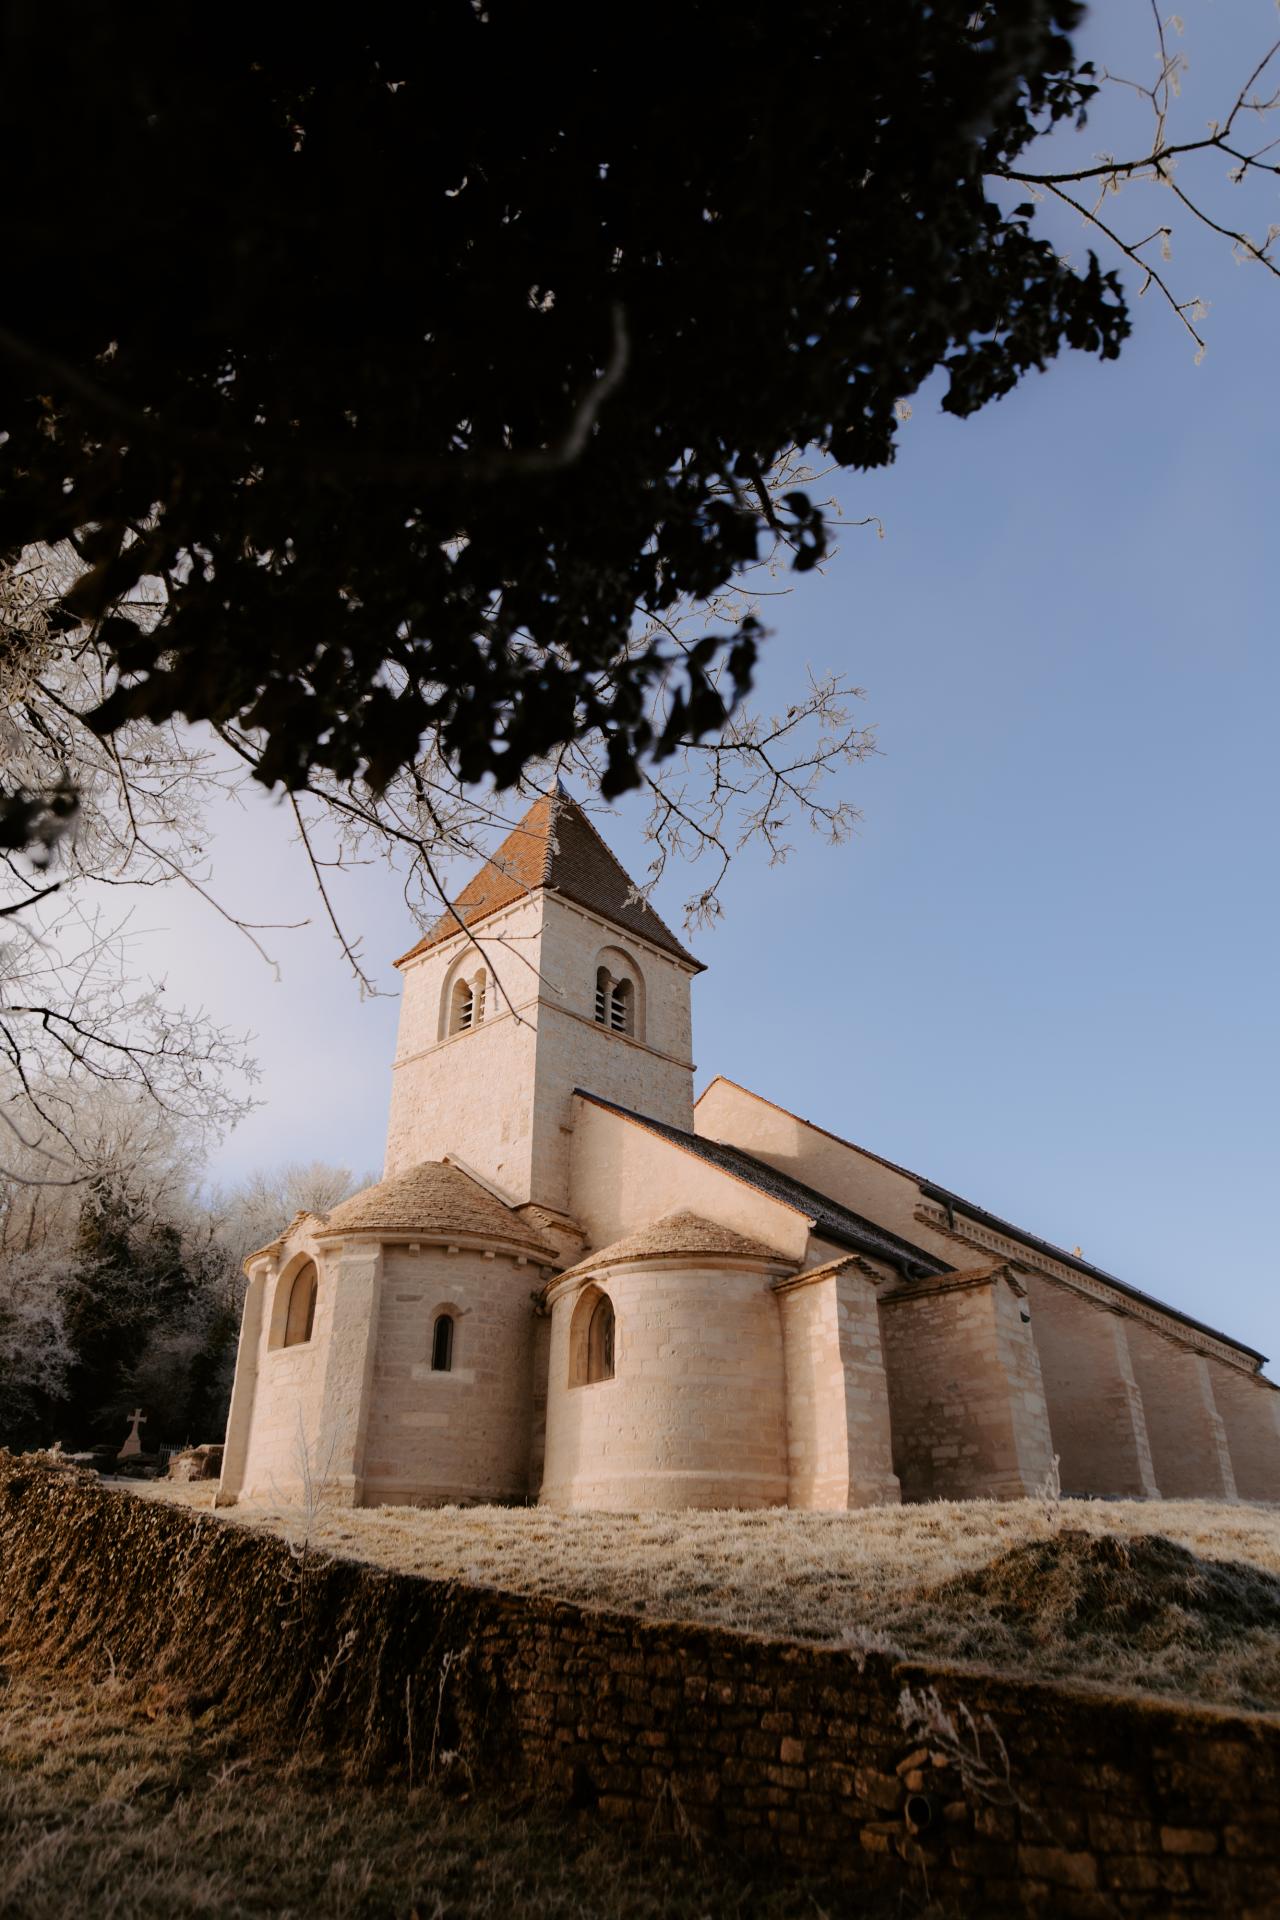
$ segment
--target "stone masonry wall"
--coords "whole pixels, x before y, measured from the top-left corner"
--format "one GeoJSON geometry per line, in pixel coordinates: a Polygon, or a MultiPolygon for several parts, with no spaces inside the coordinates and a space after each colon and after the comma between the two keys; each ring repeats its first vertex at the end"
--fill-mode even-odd
{"type": "Polygon", "coordinates": [[[405,966],[395,1063],[393,1068],[385,1173],[388,1177],[422,1161],[454,1153],[516,1203],[529,1199],[541,918],[535,897],[518,902],[480,925],[475,944],[460,937],[443,943],[405,966]],[[441,1038],[441,1007],[459,961],[468,973],[483,965],[490,973],[483,1022],[472,1031],[441,1038]]]}
{"type": "Polygon", "coordinates": [[[670,1509],[787,1504],[785,1383],[777,1301],[768,1271],[699,1264],[690,1256],[687,1263],[603,1269],[594,1285],[615,1304],[616,1377],[591,1384],[570,1385],[570,1326],[583,1286],[569,1285],[553,1297],[542,1501],[552,1505],[625,1509],[670,1509]]]}
{"type": "Polygon", "coordinates": [[[302,1566],[283,1541],[217,1519],[137,1499],[0,1455],[0,1636],[5,1654],[100,1672],[108,1644],[120,1675],[162,1679],[171,1698],[185,1687],[290,1749],[303,1734],[367,1770],[446,1750],[462,1753],[477,1779],[520,1783],[646,1836],[665,1822],[743,1856],[898,1888],[907,1911],[935,1900],[950,1914],[1265,1916],[1280,1911],[1280,1725],[1274,1715],[1230,1713],[750,1637],[688,1625],[666,1625],[313,1557],[302,1566]]]}
{"type": "Polygon", "coordinates": [[[553,894],[538,892],[481,922],[472,939],[452,938],[406,965],[389,1120],[386,1171],[388,1175],[420,1161],[455,1154],[516,1205],[531,1200],[562,1211],[568,1209],[572,1093],[577,1086],[682,1127],[693,1126],[689,967],[553,894]],[[612,1034],[594,1020],[596,964],[605,951],[624,954],[628,971],[641,985],[637,1034],[612,1034]],[[442,1013],[459,966],[468,977],[482,965],[491,973],[482,1023],[464,1034],[442,1035],[442,1013]]]}
{"type": "Polygon", "coordinates": [[[293,1236],[282,1261],[257,1263],[246,1300],[223,1470],[224,1484],[237,1493],[243,1488],[267,1499],[293,1497],[313,1469],[324,1389],[326,1361],[332,1339],[337,1283],[337,1258],[304,1232],[293,1236]],[[307,1258],[317,1262],[318,1284],[312,1337],[307,1343],[282,1347],[284,1314],[294,1274],[307,1258]]]}
{"type": "Polygon", "coordinates": [[[893,1468],[890,1412],[874,1280],[854,1269],[778,1290],[786,1378],[789,1485],[788,1503],[792,1508],[837,1510],[864,1505],[897,1504],[901,1494],[893,1468]]]}
{"type": "Polygon", "coordinates": [[[705,1137],[733,1143],[794,1178],[813,1187],[952,1265],[966,1264],[954,1241],[916,1218],[920,1200],[919,1186],[913,1176],[853,1147],[767,1101],[755,1096],[719,1077],[702,1092],[695,1109],[695,1129],[705,1137]]]}
{"type": "Polygon", "coordinates": [[[1028,1324],[1021,1322],[1018,1297],[1001,1277],[974,1283],[960,1279],[890,1288],[879,1300],[893,1434],[893,1462],[905,1500],[1021,1497],[1039,1489],[1050,1466],[1051,1452],[1038,1366],[1028,1324]]]}
{"type": "Polygon", "coordinates": [[[1237,1491],[1242,1499],[1271,1501],[1280,1500],[1280,1390],[1260,1376],[1249,1376],[1234,1368],[1210,1359],[1208,1369],[1213,1396],[1226,1433],[1237,1491]]]}
{"type": "Polygon", "coordinates": [[[1125,1317],[1054,1281],[1032,1274],[1026,1280],[1055,1452],[1059,1453],[1062,1490],[1069,1494],[1156,1498],[1160,1490],[1154,1476],[1143,1402],[1132,1367],[1125,1317]]]}
{"type": "MultiPolygon", "coordinates": [[[[1280,1389],[1178,1339],[1176,1320],[1163,1332],[1140,1314],[1114,1310],[1090,1300],[1086,1292],[1033,1270],[1026,1271],[1054,1450],[1060,1455],[1064,1486],[1074,1491],[1155,1497],[1230,1497],[1233,1486],[1243,1498],[1272,1499],[1280,1495],[1280,1389]]],[[[976,1241],[972,1254],[920,1213],[920,1191],[915,1177],[849,1145],[724,1079],[715,1079],[697,1102],[695,1125],[707,1137],[731,1141],[959,1267],[983,1256],[976,1241]]]]}
{"type": "Polygon", "coordinates": [[[575,1217],[580,1221],[591,1247],[602,1248],[669,1212],[687,1209],[778,1249],[784,1261],[804,1262],[810,1246],[809,1221],[802,1213],[773,1199],[648,1130],[585,1100],[573,1102],[572,1183],[575,1217]]]}
{"type": "Polygon", "coordinates": [[[541,1280],[541,1269],[506,1255],[434,1247],[386,1248],[376,1353],[363,1467],[365,1504],[524,1499],[528,1491],[532,1410],[534,1313],[530,1296],[541,1280]],[[430,1364],[434,1320],[445,1311],[454,1319],[451,1370],[435,1373],[430,1364]]]}
{"type": "Polygon", "coordinates": [[[1127,1327],[1130,1352],[1145,1411],[1155,1481],[1165,1498],[1236,1498],[1236,1485],[1225,1430],[1216,1406],[1207,1358],[1134,1318],[1127,1327]]]}

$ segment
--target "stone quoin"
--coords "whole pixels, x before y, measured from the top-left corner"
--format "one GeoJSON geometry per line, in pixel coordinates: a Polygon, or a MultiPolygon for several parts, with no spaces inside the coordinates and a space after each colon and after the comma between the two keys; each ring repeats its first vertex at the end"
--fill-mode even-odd
{"type": "Polygon", "coordinates": [[[778,1505],[831,1510],[906,1500],[1029,1496],[1059,1476],[1065,1494],[1273,1499],[1280,1490],[1280,1391],[1261,1374],[1264,1356],[952,1193],[719,1076],[694,1101],[690,987],[701,966],[642,898],[577,803],[559,787],[539,800],[431,929],[398,963],[404,978],[384,1181],[321,1215],[301,1215],[252,1256],[218,1500],[309,1498],[352,1504],[518,1501],[631,1510],[778,1505]]]}

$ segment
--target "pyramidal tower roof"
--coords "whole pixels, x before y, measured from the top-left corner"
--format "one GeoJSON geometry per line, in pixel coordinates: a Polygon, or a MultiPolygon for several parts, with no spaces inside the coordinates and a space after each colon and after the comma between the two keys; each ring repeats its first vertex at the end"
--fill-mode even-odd
{"type": "Polygon", "coordinates": [[[541,796],[430,929],[396,964],[402,965],[458,932],[460,921],[470,929],[502,908],[544,887],[702,970],[699,964],[645,899],[628,899],[634,884],[575,799],[558,782],[547,794],[541,796]]]}

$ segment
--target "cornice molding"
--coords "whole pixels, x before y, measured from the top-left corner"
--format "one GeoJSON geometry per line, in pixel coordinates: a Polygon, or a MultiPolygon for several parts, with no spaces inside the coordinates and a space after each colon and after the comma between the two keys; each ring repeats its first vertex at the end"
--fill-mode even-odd
{"type": "Polygon", "coordinates": [[[1164,1312],[1071,1267],[956,1213],[950,1220],[945,1209],[924,1202],[913,1210],[916,1221],[960,1244],[980,1248],[1007,1257],[1012,1265],[1040,1274],[1120,1314],[1145,1322],[1181,1345],[1213,1357],[1254,1378],[1259,1370],[1255,1363],[1225,1343],[1191,1327],[1171,1313],[1164,1312]]]}

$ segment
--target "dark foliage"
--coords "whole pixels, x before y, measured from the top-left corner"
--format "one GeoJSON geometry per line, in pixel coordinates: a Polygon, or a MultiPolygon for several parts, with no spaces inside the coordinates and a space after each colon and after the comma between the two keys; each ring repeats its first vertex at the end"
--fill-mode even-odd
{"type": "MultiPolygon", "coordinates": [[[[95,1183],[81,1211],[67,1318],[67,1336],[74,1358],[60,1397],[40,1407],[41,1426],[75,1447],[122,1441],[128,1429],[126,1415],[136,1398],[146,1414],[146,1444],[218,1438],[226,1422],[228,1364],[236,1338],[236,1316],[203,1285],[197,1266],[186,1257],[177,1228],[134,1204],[119,1186],[106,1180],[95,1183]]],[[[0,1437],[7,1425],[0,1415],[0,1437]]]]}
{"type": "Polygon", "coordinates": [[[770,506],[762,478],[786,446],[814,446],[851,468],[892,459],[896,404],[943,368],[948,411],[971,414],[1067,345],[1114,357],[1128,327],[1116,281],[1093,261],[1077,273],[983,186],[1048,123],[1081,114],[1093,88],[1071,53],[1077,0],[796,1],[783,11],[748,0],[689,0],[607,20],[596,8],[473,0],[299,17],[286,8],[212,19],[193,9],[48,8],[18,0],[5,13],[0,126],[8,191],[7,257],[23,278],[0,339],[0,551],[73,537],[88,567],[68,610],[98,621],[124,675],[96,722],[181,713],[258,733],[261,778],[300,786],[315,767],[384,784],[432,735],[463,779],[512,783],[530,759],[595,729],[608,739],[607,792],[633,784],[637,761],[718,726],[750,681],[759,634],[752,628],[624,658],[633,618],[718,589],[780,529],[803,570],[824,551],[823,517],[801,492],[770,506]],[[165,579],[168,610],[149,633],[114,610],[144,573],[165,579]]]}

